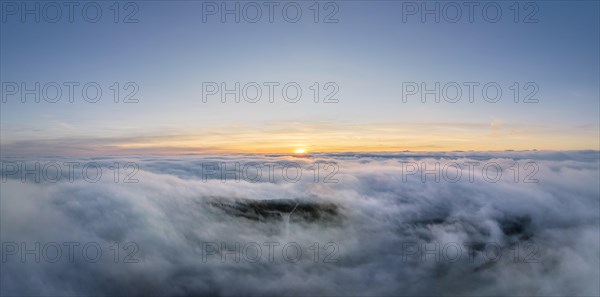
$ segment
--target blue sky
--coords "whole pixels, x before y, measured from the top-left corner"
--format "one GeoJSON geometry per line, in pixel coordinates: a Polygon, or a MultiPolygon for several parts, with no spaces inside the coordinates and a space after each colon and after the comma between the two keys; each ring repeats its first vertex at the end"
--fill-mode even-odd
{"type": "MultiPolygon", "coordinates": [[[[304,14],[298,23],[286,23],[276,11],[274,23],[269,23],[264,15],[258,23],[221,21],[215,15],[202,22],[202,1],[138,1],[137,23],[113,23],[108,1],[101,3],[104,15],[98,23],[88,23],[76,17],[74,24],[63,20],[56,23],[21,21],[11,14],[1,25],[1,78],[3,82],[98,82],[104,89],[102,100],[95,104],[62,100],[57,103],[20,103],[14,96],[1,105],[2,140],[3,154],[51,154],[142,152],[283,152],[302,147],[312,151],[334,151],[449,150],[462,149],[485,150],[518,149],[599,149],[599,4],[592,1],[540,1],[535,23],[513,22],[509,2],[499,2],[503,15],[498,23],[487,23],[476,10],[474,23],[469,23],[464,15],[458,23],[434,22],[430,17],[424,24],[415,15],[402,22],[403,1],[338,1],[337,23],[314,23],[309,7],[314,2],[299,2],[304,14]],[[226,82],[232,85],[236,82],[298,82],[303,88],[303,100],[294,104],[279,100],[272,104],[263,99],[257,103],[221,103],[216,96],[204,104],[201,99],[202,82],[226,82]],[[416,98],[402,103],[402,82],[432,83],[463,82],[496,82],[504,88],[502,100],[494,104],[479,100],[471,104],[464,98],[456,103],[422,103],[416,98]],[[108,87],[114,82],[135,82],[139,87],[137,104],[113,104],[108,87]],[[339,87],[337,104],[313,104],[308,87],[315,82],[335,82],[339,87]],[[509,87],[515,82],[535,82],[539,87],[537,104],[513,103],[509,87]]],[[[528,12],[521,4],[521,19],[528,12]]],[[[319,2],[322,10],[327,2],[319,2]]]]}

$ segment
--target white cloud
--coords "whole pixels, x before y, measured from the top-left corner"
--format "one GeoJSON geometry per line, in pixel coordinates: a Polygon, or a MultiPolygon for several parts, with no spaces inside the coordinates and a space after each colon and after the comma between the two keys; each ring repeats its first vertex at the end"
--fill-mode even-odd
{"type": "MultiPolygon", "coordinates": [[[[135,176],[140,183],[115,183],[109,170],[97,184],[83,181],[50,183],[23,183],[12,177],[1,186],[1,235],[6,262],[2,263],[2,295],[343,295],[599,295],[599,163],[598,152],[526,152],[472,153],[458,152],[420,154],[324,154],[302,159],[274,156],[198,156],[138,157],[127,160],[139,164],[141,170],[135,176]],[[207,203],[214,199],[295,199],[334,204],[339,207],[342,223],[306,222],[296,219],[255,221],[229,215],[207,203]],[[221,181],[217,177],[202,182],[202,164],[223,161],[233,163],[292,161],[303,164],[303,178],[295,184],[279,178],[274,182],[221,181]],[[403,182],[401,162],[425,162],[431,169],[437,161],[443,166],[449,162],[465,163],[469,161],[502,165],[504,178],[495,183],[484,181],[482,174],[475,174],[473,183],[465,178],[455,184],[444,180],[422,182],[419,175],[411,175],[403,182]],[[65,253],[56,264],[43,259],[35,264],[33,255],[27,255],[26,263],[20,262],[20,255],[7,255],[7,244],[15,242],[33,248],[35,243],[95,242],[101,246],[104,256],[95,264],[78,256],[70,263],[65,253]],[[443,247],[467,242],[485,244],[492,257],[494,244],[503,249],[503,255],[497,262],[485,261],[481,250],[474,250],[473,261],[462,245],[462,257],[455,262],[429,255],[422,262],[420,253],[410,254],[410,248],[420,243],[431,249],[437,242],[443,247]],[[253,242],[262,246],[262,258],[255,264],[244,258],[237,264],[232,253],[222,262],[219,255],[202,256],[211,243],[225,243],[231,250],[237,242],[243,246],[253,242]],[[316,160],[338,162],[337,183],[315,183],[310,169],[316,160]],[[540,167],[535,177],[540,183],[522,183],[528,171],[522,171],[517,184],[509,168],[515,161],[522,165],[533,161],[540,167]],[[135,242],[139,250],[133,254],[140,263],[122,263],[127,251],[122,249],[116,264],[110,246],[115,243],[135,242]],[[293,242],[300,244],[304,256],[293,264],[281,255],[281,246],[293,242]],[[267,242],[280,242],[272,263],[267,257],[267,242]],[[319,261],[314,262],[314,249],[310,249],[315,242],[320,243],[319,261]],[[328,254],[337,262],[322,263],[328,254]],[[523,263],[525,258],[536,259],[536,263],[523,263]],[[322,247],[333,241],[328,250],[322,247]]],[[[120,160],[106,158],[92,160],[108,165],[120,160]]]]}

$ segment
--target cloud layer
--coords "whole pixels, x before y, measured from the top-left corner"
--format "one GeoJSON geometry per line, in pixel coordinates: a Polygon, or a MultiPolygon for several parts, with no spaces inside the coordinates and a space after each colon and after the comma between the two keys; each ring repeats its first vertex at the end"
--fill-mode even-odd
{"type": "Polygon", "coordinates": [[[1,187],[2,295],[368,295],[532,295],[599,295],[599,163],[598,151],[554,152],[344,154],[319,154],[304,158],[246,155],[184,156],[138,156],[127,159],[97,158],[77,161],[107,165],[132,162],[140,166],[134,177],[138,183],[122,183],[125,171],[114,181],[113,171],[104,170],[102,178],[94,183],[86,182],[78,173],[73,183],[63,178],[60,182],[21,182],[18,175],[8,175],[3,166],[3,175],[8,177],[1,187]],[[304,221],[283,215],[281,220],[253,220],[228,214],[208,202],[234,203],[241,200],[293,199],[309,203],[329,203],[339,207],[340,222],[304,221]],[[219,164],[223,162],[232,168],[249,164],[276,164],[271,181],[263,169],[263,179],[252,182],[243,178],[237,183],[231,175],[206,174],[207,164],[219,164]],[[412,173],[409,163],[430,171],[438,164],[440,169],[451,163],[461,165],[463,177],[454,183],[455,170],[436,181],[433,174],[412,173]],[[283,177],[280,165],[291,162],[302,167],[302,177],[295,181],[293,168],[283,177]],[[80,252],[85,244],[101,248],[103,254],[96,262],[94,249],[90,248],[86,259],[80,252]],[[496,166],[488,170],[488,176],[481,172],[483,165],[492,163],[502,168],[502,177],[494,181],[496,166]],[[479,162],[470,181],[465,163],[479,162]],[[55,249],[51,242],[62,246],[62,257],[54,263],[55,249]],[[71,242],[78,243],[70,261],[67,245],[71,242]],[[23,255],[25,249],[34,250],[36,241],[41,244],[39,250],[23,255]]]}

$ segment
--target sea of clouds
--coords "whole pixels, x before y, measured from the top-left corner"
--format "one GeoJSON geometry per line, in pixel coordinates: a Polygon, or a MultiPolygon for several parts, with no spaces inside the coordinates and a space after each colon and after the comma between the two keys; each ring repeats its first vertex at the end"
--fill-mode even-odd
{"type": "Polygon", "coordinates": [[[32,159],[3,158],[0,209],[2,253],[0,294],[8,296],[129,295],[181,296],[186,295],[325,295],[348,296],[449,295],[590,296],[600,294],[600,169],[600,156],[598,151],[555,152],[505,152],[398,153],[358,154],[353,153],[315,154],[299,158],[279,155],[208,155],[107,157],[83,159],[52,158],[32,159]],[[339,221],[253,220],[230,215],[207,202],[214,201],[232,202],[244,200],[294,199],[311,203],[331,203],[338,207],[339,221]],[[80,162],[69,181],[65,162],[80,162]],[[13,165],[25,163],[30,172],[23,177],[13,165]],[[55,180],[56,166],[44,166],[53,162],[62,166],[62,179],[55,180]],[[213,165],[224,163],[230,168],[223,177],[213,165]],[[236,182],[235,164],[248,171],[236,182]],[[41,179],[35,181],[35,161],[40,165],[41,179]],[[102,166],[102,177],[96,180],[94,165],[102,166]],[[256,164],[262,166],[262,178],[257,178],[256,164]],[[267,163],[273,166],[273,178],[268,177],[267,163]],[[470,175],[465,164],[477,164],[470,175]],[[462,176],[458,181],[456,167],[458,163],[462,176]],[[437,164],[440,169],[437,181],[434,173],[437,164]]]}

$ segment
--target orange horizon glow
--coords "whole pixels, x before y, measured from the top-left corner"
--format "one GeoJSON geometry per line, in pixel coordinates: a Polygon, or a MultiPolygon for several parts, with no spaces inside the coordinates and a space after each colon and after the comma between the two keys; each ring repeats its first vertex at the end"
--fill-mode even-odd
{"type": "Polygon", "coordinates": [[[539,126],[517,126],[462,123],[416,123],[346,124],[319,123],[287,125],[280,123],[270,127],[249,125],[241,126],[214,127],[190,131],[151,133],[144,135],[130,136],[124,135],[91,139],[82,136],[65,139],[41,139],[34,145],[11,148],[11,142],[15,144],[28,139],[3,139],[2,151],[9,155],[41,155],[35,150],[40,149],[44,155],[127,154],[267,154],[300,155],[310,153],[363,152],[401,152],[405,151],[424,152],[470,151],[541,150],[600,150],[596,129],[586,129],[565,128],[560,131],[539,126]]]}
{"type": "MultiPolygon", "coordinates": [[[[293,155],[305,155],[309,151],[290,148],[290,145],[256,146],[253,147],[248,144],[228,147],[197,147],[193,145],[177,146],[162,143],[153,145],[129,144],[125,144],[91,147],[85,150],[80,149],[76,151],[66,150],[60,152],[69,155],[107,155],[114,154],[118,155],[133,154],[250,154],[270,154],[293,155]]],[[[539,150],[544,151],[589,150],[600,150],[599,148],[588,147],[550,146],[532,146],[522,145],[516,146],[496,145],[492,146],[478,145],[450,146],[423,145],[405,146],[407,145],[387,146],[373,146],[358,144],[340,146],[312,145],[310,152],[315,153],[333,153],[354,152],[358,153],[395,152],[440,152],[463,151],[504,151],[508,150],[521,151],[539,150]]]]}

